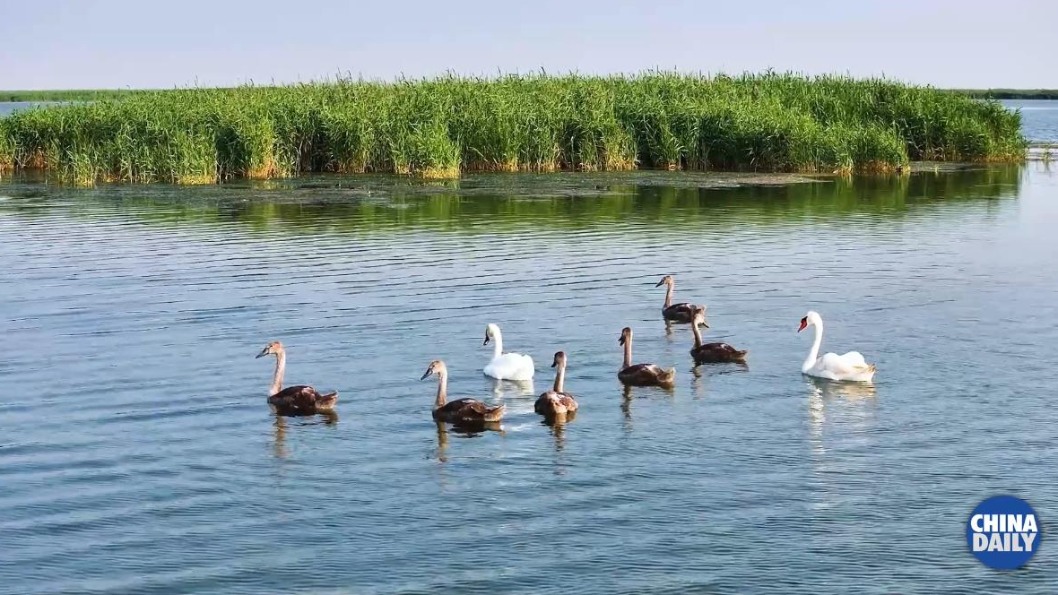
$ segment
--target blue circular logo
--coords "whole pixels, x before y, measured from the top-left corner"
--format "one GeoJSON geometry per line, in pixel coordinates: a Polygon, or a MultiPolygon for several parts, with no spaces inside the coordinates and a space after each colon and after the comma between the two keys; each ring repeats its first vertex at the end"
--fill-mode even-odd
{"type": "Polygon", "coordinates": [[[984,564],[994,569],[1007,570],[1020,568],[1029,562],[1039,548],[1041,535],[1039,519],[1034,510],[1027,502],[1019,498],[1007,495],[999,495],[984,500],[975,508],[967,520],[966,535],[968,546],[975,557],[984,564]]]}

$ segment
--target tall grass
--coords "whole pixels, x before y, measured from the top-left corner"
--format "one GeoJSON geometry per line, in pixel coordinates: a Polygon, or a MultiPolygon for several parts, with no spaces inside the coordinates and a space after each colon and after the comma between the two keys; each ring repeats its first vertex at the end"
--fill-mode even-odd
{"type": "Polygon", "coordinates": [[[99,181],[205,183],[232,178],[286,177],[305,172],[388,172],[450,179],[463,171],[623,170],[637,168],[803,172],[889,171],[915,160],[1007,161],[1023,158],[1026,143],[1020,132],[1020,116],[991,101],[980,101],[935,89],[881,80],[770,74],[714,78],[650,72],[639,76],[507,76],[490,79],[450,77],[389,83],[343,80],[332,83],[271,87],[145,91],[88,103],[34,108],[0,120],[0,166],[43,169],[64,180],[85,184],[99,181]]]}

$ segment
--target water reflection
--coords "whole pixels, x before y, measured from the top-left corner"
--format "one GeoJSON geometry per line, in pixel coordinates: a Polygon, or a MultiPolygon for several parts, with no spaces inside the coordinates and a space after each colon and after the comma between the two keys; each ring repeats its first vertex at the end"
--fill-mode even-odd
{"type": "Polygon", "coordinates": [[[576,418],[576,411],[574,411],[553,416],[549,416],[541,422],[551,429],[551,433],[555,440],[555,446],[557,451],[563,450],[565,442],[565,430],[568,424],[573,422],[576,418]]]}
{"type": "Polygon", "coordinates": [[[576,416],[576,411],[568,413],[561,414],[547,418],[542,422],[549,427],[553,442],[554,452],[553,467],[555,475],[566,475],[566,463],[564,453],[566,445],[566,430],[567,424],[572,422],[576,416]]]}
{"type": "Polygon", "coordinates": [[[632,397],[632,389],[628,386],[624,386],[622,391],[621,404],[621,409],[624,421],[623,424],[623,428],[626,433],[631,432],[633,428],[632,423],[632,415],[631,411],[632,397]]]}
{"type": "Polygon", "coordinates": [[[273,426],[274,430],[273,451],[273,455],[279,459],[286,459],[289,455],[289,451],[286,445],[286,427],[287,423],[285,418],[281,416],[274,416],[274,422],[273,426]]]}
{"type": "Polygon", "coordinates": [[[696,398],[702,398],[705,394],[705,385],[709,376],[749,372],[749,367],[747,363],[740,362],[736,363],[718,363],[698,364],[693,366],[690,370],[692,376],[691,383],[692,389],[696,398]]]}
{"type": "Polygon", "coordinates": [[[505,433],[502,422],[468,422],[452,423],[440,421],[435,421],[437,436],[436,458],[440,462],[445,464],[448,460],[449,433],[465,438],[471,438],[480,436],[486,432],[496,432],[502,435],[505,433]]]}
{"type": "Polygon", "coordinates": [[[809,422],[809,437],[813,452],[820,456],[826,452],[823,442],[824,426],[827,420],[826,413],[828,405],[832,406],[841,403],[849,404],[854,408],[868,402],[873,402],[876,396],[876,387],[871,383],[843,382],[805,376],[806,385],[809,390],[808,406],[809,422]]]}
{"type": "Polygon", "coordinates": [[[709,374],[721,374],[744,373],[749,372],[750,368],[747,362],[719,362],[715,363],[699,364],[695,366],[694,370],[700,369],[709,371],[709,374]]]}
{"type": "Polygon", "coordinates": [[[552,433],[558,437],[564,431],[564,427],[569,423],[573,422],[576,418],[577,413],[575,410],[570,412],[560,413],[544,416],[542,423],[552,429],[552,433]]]}
{"type": "Polygon", "coordinates": [[[533,379],[521,380],[498,380],[487,376],[490,385],[492,394],[497,398],[535,396],[535,392],[533,379]]]}
{"type": "Polygon", "coordinates": [[[556,419],[545,423],[550,426],[552,436],[554,440],[554,446],[557,455],[564,450],[565,444],[565,430],[566,424],[570,418],[576,414],[564,414],[565,419],[561,420],[556,419]]]}
{"type": "Polygon", "coordinates": [[[703,378],[705,374],[702,366],[698,365],[691,368],[692,379],[691,384],[694,395],[694,398],[698,399],[703,397],[705,393],[703,378]]]}
{"type": "Polygon", "coordinates": [[[437,441],[436,457],[439,462],[443,463],[447,463],[448,434],[445,422],[436,421],[437,441]]]}
{"type": "Polygon", "coordinates": [[[674,323],[670,321],[666,320],[664,323],[664,332],[665,336],[670,342],[674,340],[675,335],[674,330],[674,323]]]}
{"type": "Polygon", "coordinates": [[[806,380],[810,390],[810,397],[816,397],[822,399],[844,398],[854,400],[876,397],[876,389],[873,383],[847,382],[836,381],[806,376],[806,380]]]}
{"type": "Polygon", "coordinates": [[[286,441],[290,419],[307,420],[297,425],[307,427],[321,425],[335,427],[340,419],[337,411],[327,411],[318,413],[314,416],[293,417],[273,414],[273,441],[272,450],[274,458],[287,459],[290,454],[286,441]]]}
{"type": "Polygon", "coordinates": [[[1015,197],[1021,184],[1021,169],[1017,166],[996,166],[950,171],[950,165],[944,171],[916,173],[910,176],[883,176],[850,178],[797,178],[801,182],[783,185],[774,182],[789,178],[739,177],[706,174],[647,172],[595,174],[523,174],[472,176],[455,183],[436,185],[383,175],[313,178],[200,187],[152,186],[107,186],[81,190],[15,181],[0,182],[0,193],[17,199],[5,202],[3,210],[33,217],[63,205],[61,198],[77,198],[78,214],[91,215],[93,211],[117,209],[140,220],[158,223],[240,223],[259,230],[277,224],[303,231],[373,233],[391,229],[427,229],[484,233],[542,227],[580,228],[603,222],[625,225],[641,222],[662,223],[671,228],[711,225],[776,225],[798,216],[834,220],[854,213],[899,218],[920,209],[956,201],[1015,197]],[[718,211],[731,214],[716,220],[718,211]]]}

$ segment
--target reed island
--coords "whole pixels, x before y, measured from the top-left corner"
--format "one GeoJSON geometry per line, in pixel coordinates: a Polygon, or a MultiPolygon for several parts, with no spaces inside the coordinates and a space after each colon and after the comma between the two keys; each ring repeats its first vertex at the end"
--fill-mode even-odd
{"type": "Polygon", "coordinates": [[[390,82],[351,80],[269,87],[196,88],[104,94],[91,100],[25,109],[0,119],[0,175],[37,169],[58,182],[87,185],[103,182],[202,184],[234,179],[261,179],[319,172],[379,172],[452,179],[464,172],[665,169],[733,171],[843,173],[901,171],[911,161],[997,162],[1023,160],[1027,144],[1021,133],[1020,116],[994,100],[888,80],[770,73],[732,77],[651,72],[629,76],[519,75],[479,78],[454,76],[390,82]]]}

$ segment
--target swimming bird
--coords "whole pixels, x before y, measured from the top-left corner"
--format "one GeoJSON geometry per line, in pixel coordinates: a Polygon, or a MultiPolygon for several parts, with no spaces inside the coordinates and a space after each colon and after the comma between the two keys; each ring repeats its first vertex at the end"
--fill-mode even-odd
{"type": "Polygon", "coordinates": [[[622,366],[618,373],[619,381],[628,386],[658,386],[664,388],[673,388],[675,384],[675,378],[676,372],[675,368],[663,369],[655,364],[632,364],[632,345],[633,333],[631,327],[625,327],[619,339],[619,344],[624,346],[624,357],[622,366]]]}
{"type": "Polygon", "coordinates": [[[491,341],[494,345],[492,358],[483,370],[485,375],[500,380],[509,380],[522,381],[531,379],[535,372],[533,360],[530,356],[517,353],[503,353],[502,334],[497,324],[489,323],[486,328],[484,341],[483,345],[488,345],[491,341]]]}
{"type": "Polygon", "coordinates": [[[859,352],[853,351],[840,355],[828,352],[822,356],[818,356],[821,345],[823,330],[823,323],[819,313],[810,310],[800,321],[799,332],[810,326],[815,326],[815,339],[808,355],[802,365],[802,373],[811,376],[832,380],[863,382],[871,382],[876,371],[875,365],[866,363],[865,359],[859,352]]]}
{"type": "MultiPolygon", "coordinates": [[[[670,275],[666,275],[654,286],[659,288],[662,284],[667,286],[665,299],[662,310],[663,318],[669,321],[684,323],[690,323],[694,316],[694,304],[686,303],[682,303],[672,304],[675,283],[674,277],[670,275]]],[[[701,305],[704,310],[707,306],[701,305]]]]}
{"type": "Polygon", "coordinates": [[[702,337],[699,325],[709,328],[705,321],[705,310],[700,306],[694,306],[694,322],[691,326],[694,337],[694,345],[690,352],[696,364],[709,363],[744,363],[749,350],[738,350],[729,344],[721,342],[702,343],[702,337]]]}
{"type": "Polygon", "coordinates": [[[564,391],[564,381],[567,361],[567,357],[563,350],[555,353],[552,366],[556,371],[555,381],[552,389],[541,394],[534,405],[535,412],[548,417],[553,417],[575,412],[579,406],[573,395],[564,391]]]}
{"type": "Polygon", "coordinates": [[[269,393],[268,402],[279,415],[298,416],[312,415],[333,410],[338,399],[338,392],[321,394],[314,387],[306,385],[291,386],[283,389],[282,384],[286,363],[286,354],[284,346],[278,341],[272,341],[255,358],[259,358],[268,355],[276,355],[276,366],[272,384],[269,393]]]}
{"type": "Polygon", "coordinates": [[[486,422],[496,422],[502,418],[505,408],[503,404],[491,407],[478,400],[470,398],[463,398],[447,403],[447,369],[445,363],[439,359],[432,362],[419,380],[424,380],[432,375],[436,375],[438,379],[438,388],[434,408],[432,414],[434,420],[447,422],[455,424],[478,424],[486,422]]]}

